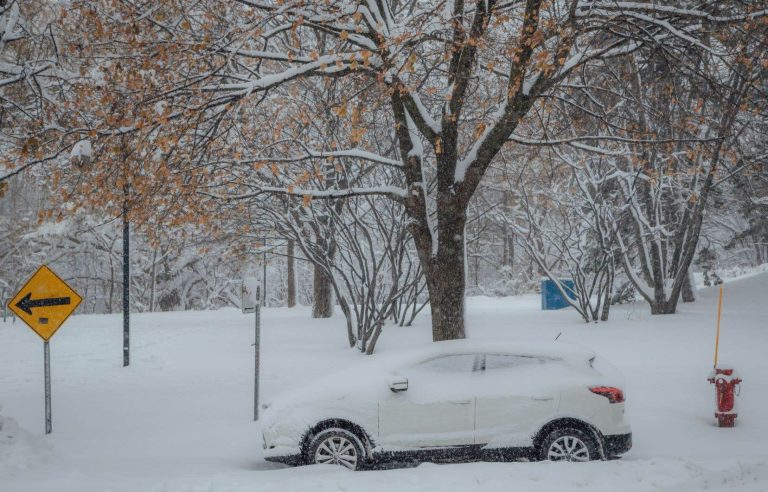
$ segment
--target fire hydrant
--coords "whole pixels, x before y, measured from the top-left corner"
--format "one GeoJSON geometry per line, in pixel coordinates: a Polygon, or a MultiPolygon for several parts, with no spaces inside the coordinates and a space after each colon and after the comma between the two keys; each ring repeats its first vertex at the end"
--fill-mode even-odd
{"type": "Polygon", "coordinates": [[[735,421],[737,415],[735,398],[737,395],[736,391],[742,381],[737,374],[734,369],[716,368],[710,374],[708,381],[715,385],[716,395],[716,408],[715,417],[717,418],[719,427],[734,427],[735,421]]]}

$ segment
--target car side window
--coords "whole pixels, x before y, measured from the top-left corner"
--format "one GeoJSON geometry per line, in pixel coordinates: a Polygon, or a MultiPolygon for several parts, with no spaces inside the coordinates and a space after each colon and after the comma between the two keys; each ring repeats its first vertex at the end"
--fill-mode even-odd
{"type": "Polygon", "coordinates": [[[506,370],[513,369],[525,366],[546,364],[546,360],[542,358],[536,357],[516,355],[498,354],[487,354],[485,357],[485,371],[506,370]]]}
{"type": "Polygon", "coordinates": [[[431,372],[438,372],[469,373],[480,370],[480,365],[478,361],[481,356],[473,354],[458,354],[454,355],[449,355],[433,358],[420,363],[414,366],[416,369],[431,372]]]}

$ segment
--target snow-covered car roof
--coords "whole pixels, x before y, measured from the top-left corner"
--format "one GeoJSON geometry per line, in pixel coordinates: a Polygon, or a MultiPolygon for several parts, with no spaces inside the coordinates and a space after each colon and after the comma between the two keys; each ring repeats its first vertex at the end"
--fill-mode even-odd
{"type": "MultiPolygon", "coordinates": [[[[575,344],[557,341],[541,341],[506,339],[463,339],[449,341],[435,342],[415,347],[400,354],[405,357],[426,357],[455,354],[470,353],[505,354],[548,358],[579,362],[585,361],[595,356],[593,351],[575,344]]],[[[396,354],[383,354],[382,359],[390,357],[397,358],[396,354]]]]}
{"type": "MultiPolygon", "coordinates": [[[[327,398],[342,400],[364,389],[371,389],[371,378],[385,376],[434,357],[456,354],[485,354],[514,355],[546,358],[561,361],[573,367],[587,367],[588,361],[596,355],[593,351],[573,344],[557,341],[536,341],[505,339],[464,339],[450,341],[436,342],[415,346],[408,349],[364,357],[358,362],[337,373],[326,375],[314,380],[303,386],[279,395],[271,401],[272,408],[308,401],[327,398]]],[[[381,389],[374,385],[373,389],[381,389]]]]}

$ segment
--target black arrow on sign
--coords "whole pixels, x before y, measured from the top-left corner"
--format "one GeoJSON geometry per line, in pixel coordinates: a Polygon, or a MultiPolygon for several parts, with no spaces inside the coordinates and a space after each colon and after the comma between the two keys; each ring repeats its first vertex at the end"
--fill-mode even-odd
{"type": "Polygon", "coordinates": [[[18,302],[14,305],[29,315],[32,315],[32,309],[34,308],[55,306],[66,305],[70,304],[70,297],[64,297],[48,298],[32,300],[31,297],[31,291],[18,302]]]}

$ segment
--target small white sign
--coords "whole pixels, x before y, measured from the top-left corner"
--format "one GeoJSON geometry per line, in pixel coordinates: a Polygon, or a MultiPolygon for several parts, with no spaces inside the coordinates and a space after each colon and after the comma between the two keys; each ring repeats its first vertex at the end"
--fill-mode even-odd
{"type": "Polygon", "coordinates": [[[256,277],[247,277],[243,279],[241,291],[241,306],[243,314],[254,313],[259,301],[259,279],[256,277]]]}

